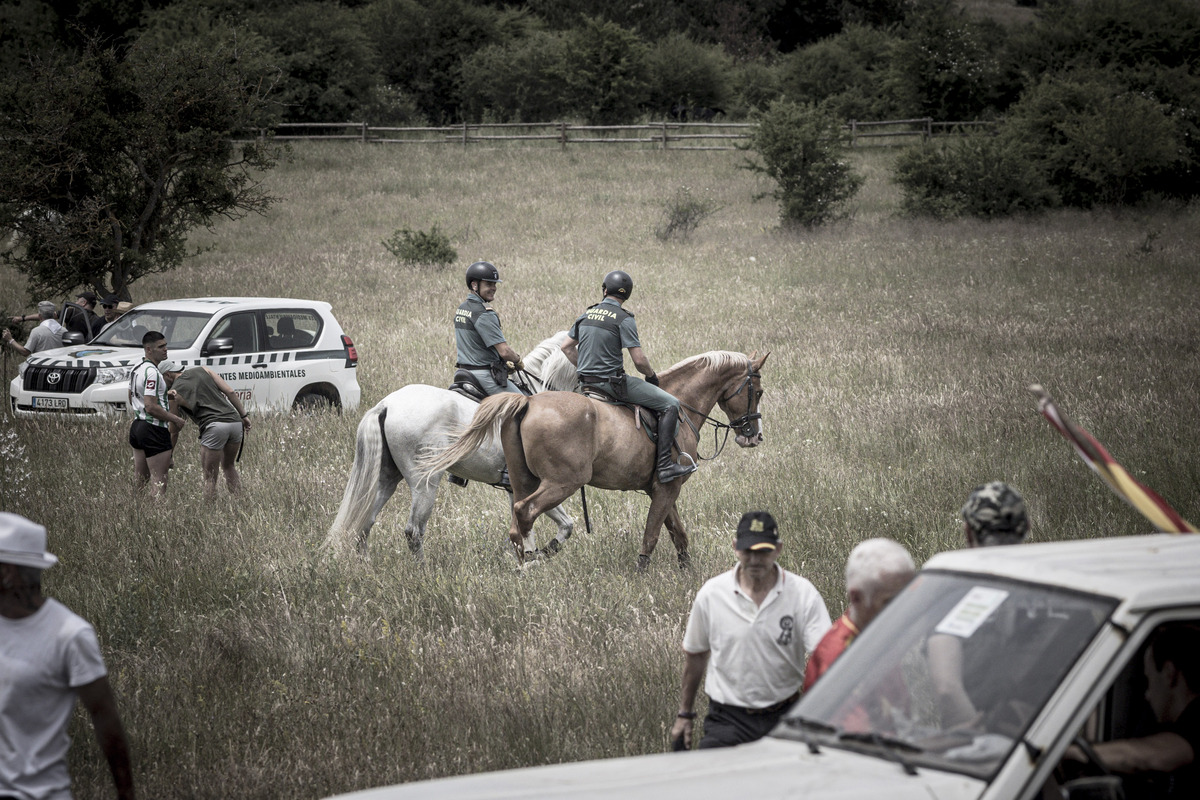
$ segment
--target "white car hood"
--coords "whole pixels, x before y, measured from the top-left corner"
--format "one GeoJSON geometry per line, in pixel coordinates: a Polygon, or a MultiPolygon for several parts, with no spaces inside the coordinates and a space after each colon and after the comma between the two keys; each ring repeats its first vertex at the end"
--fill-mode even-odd
{"type": "Polygon", "coordinates": [[[413,800],[420,797],[441,800],[512,800],[519,798],[598,798],[626,800],[694,800],[705,797],[823,800],[827,798],[869,800],[884,798],[891,800],[966,800],[979,797],[987,784],[965,776],[918,767],[916,776],[907,775],[899,764],[880,758],[824,747],[814,755],[801,743],[769,738],[738,747],[600,760],[512,770],[417,782],[368,790],[339,796],[344,800],[413,800]]]}
{"type": "Polygon", "coordinates": [[[42,351],[29,356],[26,361],[31,365],[69,367],[132,367],[138,365],[144,358],[144,348],[118,347],[103,345],[75,345],[42,351]]]}

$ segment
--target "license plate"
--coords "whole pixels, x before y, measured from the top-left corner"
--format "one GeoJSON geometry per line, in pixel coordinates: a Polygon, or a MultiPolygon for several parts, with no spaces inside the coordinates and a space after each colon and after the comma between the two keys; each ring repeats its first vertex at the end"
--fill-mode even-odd
{"type": "Polygon", "coordinates": [[[69,406],[67,398],[46,397],[33,397],[33,407],[38,409],[57,410],[67,410],[69,406]]]}

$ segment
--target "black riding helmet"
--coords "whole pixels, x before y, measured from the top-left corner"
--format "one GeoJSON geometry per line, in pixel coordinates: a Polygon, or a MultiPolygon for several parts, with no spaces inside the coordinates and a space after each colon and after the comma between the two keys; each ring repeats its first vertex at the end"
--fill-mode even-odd
{"type": "Polygon", "coordinates": [[[465,277],[467,287],[470,288],[472,281],[489,281],[497,283],[502,282],[497,269],[491,262],[485,261],[476,261],[467,268],[465,277]]]}
{"type": "Polygon", "coordinates": [[[602,290],[606,296],[615,296],[622,300],[627,300],[631,295],[633,287],[633,282],[631,277],[626,272],[619,270],[610,272],[606,275],[602,284],[602,290]]]}

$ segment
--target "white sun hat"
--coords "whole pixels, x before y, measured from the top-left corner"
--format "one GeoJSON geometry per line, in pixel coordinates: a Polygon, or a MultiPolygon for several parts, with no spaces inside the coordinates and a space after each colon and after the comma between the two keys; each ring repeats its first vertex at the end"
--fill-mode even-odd
{"type": "Polygon", "coordinates": [[[57,557],[46,551],[46,528],[17,514],[9,512],[0,512],[0,563],[5,563],[42,569],[47,569],[58,562],[57,557]]]}

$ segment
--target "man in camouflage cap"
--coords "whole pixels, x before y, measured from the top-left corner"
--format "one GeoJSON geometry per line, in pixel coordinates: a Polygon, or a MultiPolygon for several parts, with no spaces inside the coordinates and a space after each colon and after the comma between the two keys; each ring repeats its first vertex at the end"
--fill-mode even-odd
{"type": "MultiPolygon", "coordinates": [[[[944,727],[977,724],[983,712],[975,700],[983,695],[978,674],[964,674],[964,644],[971,644],[957,636],[945,633],[934,633],[926,642],[930,674],[944,727]]],[[[1023,542],[1030,528],[1024,500],[1018,492],[1006,483],[993,481],[973,490],[961,510],[967,542],[970,548],[1018,544],[1023,542]]]]}
{"type": "Polygon", "coordinates": [[[1024,540],[1029,530],[1029,523],[1025,503],[1021,495],[1005,482],[993,481],[975,489],[969,496],[961,511],[964,522],[964,530],[970,547],[1017,544],[1024,540]]]}

